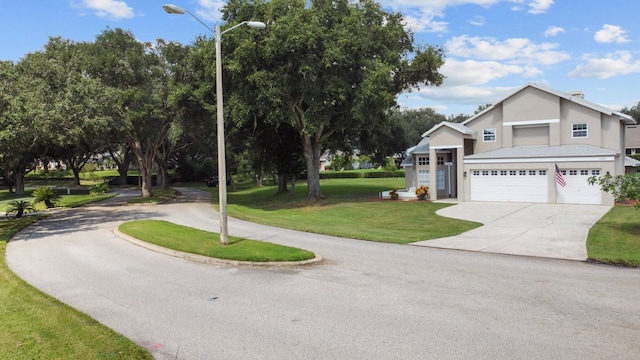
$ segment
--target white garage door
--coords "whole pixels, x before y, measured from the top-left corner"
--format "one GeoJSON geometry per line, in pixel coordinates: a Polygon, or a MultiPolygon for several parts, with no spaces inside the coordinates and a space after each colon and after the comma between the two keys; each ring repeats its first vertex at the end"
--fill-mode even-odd
{"type": "Polygon", "coordinates": [[[561,171],[565,180],[566,186],[562,187],[558,184],[557,189],[557,203],[570,204],[602,204],[602,196],[600,188],[598,185],[589,185],[587,179],[591,176],[600,176],[600,170],[584,169],[569,169],[561,171]]]}
{"type": "Polygon", "coordinates": [[[471,170],[471,192],[470,197],[472,201],[524,202],[540,202],[544,203],[548,202],[548,179],[546,170],[471,170]]]}

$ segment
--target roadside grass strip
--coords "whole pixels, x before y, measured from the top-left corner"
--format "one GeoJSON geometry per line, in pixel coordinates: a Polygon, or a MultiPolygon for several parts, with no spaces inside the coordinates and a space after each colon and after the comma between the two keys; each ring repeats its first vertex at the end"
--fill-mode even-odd
{"type": "Polygon", "coordinates": [[[139,220],[124,223],[119,226],[119,231],[140,240],[170,249],[215,258],[228,260],[254,262],[294,262],[312,259],[316,256],[313,252],[286,246],[265,242],[229,236],[229,245],[221,245],[219,234],[176,224],[162,220],[139,220]]]}
{"type": "Polygon", "coordinates": [[[44,214],[0,221],[0,251],[3,255],[0,259],[0,358],[5,359],[152,359],[150,353],[145,349],[82,313],[68,306],[32,287],[13,274],[7,267],[4,256],[7,241],[16,233],[44,217],[44,214]]]}
{"type": "Polygon", "coordinates": [[[587,247],[588,259],[592,261],[606,264],[636,267],[640,267],[640,211],[631,206],[619,206],[614,207],[591,228],[587,240],[587,247]]]}

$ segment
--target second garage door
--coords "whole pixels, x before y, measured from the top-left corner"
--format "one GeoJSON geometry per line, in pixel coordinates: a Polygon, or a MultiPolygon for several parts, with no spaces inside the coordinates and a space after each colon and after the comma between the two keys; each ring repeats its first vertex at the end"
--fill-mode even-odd
{"type": "Polygon", "coordinates": [[[538,202],[545,203],[549,201],[548,196],[548,179],[546,170],[471,170],[471,192],[470,197],[472,201],[526,202],[538,202]]]}
{"type": "Polygon", "coordinates": [[[564,187],[558,186],[557,189],[557,203],[572,204],[602,204],[602,193],[598,185],[589,185],[587,179],[591,176],[600,176],[600,169],[574,169],[572,170],[562,170],[566,185],[564,187]]]}

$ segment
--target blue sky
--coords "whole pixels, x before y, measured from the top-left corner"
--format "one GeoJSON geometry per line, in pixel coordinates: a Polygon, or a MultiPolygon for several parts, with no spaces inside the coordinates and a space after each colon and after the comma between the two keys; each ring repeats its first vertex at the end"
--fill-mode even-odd
{"type": "MultiPolygon", "coordinates": [[[[640,8],[640,2],[627,0],[590,1],[562,0],[379,0],[385,9],[401,12],[407,20],[407,24],[415,33],[416,43],[442,45],[446,51],[446,62],[441,71],[448,77],[441,87],[427,87],[399,97],[400,104],[407,108],[431,107],[444,114],[471,114],[479,105],[496,102],[526,83],[535,82],[563,91],[582,90],[587,100],[618,110],[623,107],[635,105],[640,99],[640,22],[637,18],[640,8]]],[[[226,2],[218,0],[26,0],[3,2],[0,14],[0,60],[17,61],[28,53],[40,50],[52,35],[79,41],[91,41],[107,27],[129,29],[140,41],[153,41],[159,38],[188,44],[198,35],[207,33],[206,29],[188,16],[167,15],[161,8],[162,4],[171,2],[189,10],[212,25],[219,19],[219,8],[226,2]]]]}

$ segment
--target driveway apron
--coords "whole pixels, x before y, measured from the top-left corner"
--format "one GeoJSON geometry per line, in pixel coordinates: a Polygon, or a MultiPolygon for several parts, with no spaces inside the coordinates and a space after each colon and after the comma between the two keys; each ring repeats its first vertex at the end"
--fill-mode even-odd
{"type": "Polygon", "coordinates": [[[437,215],[483,223],[483,226],[456,236],[413,243],[413,245],[460,250],[564,259],[582,261],[587,259],[586,240],[590,228],[612,208],[608,206],[592,205],[516,203],[479,202],[462,202],[438,211],[437,215]]]}

